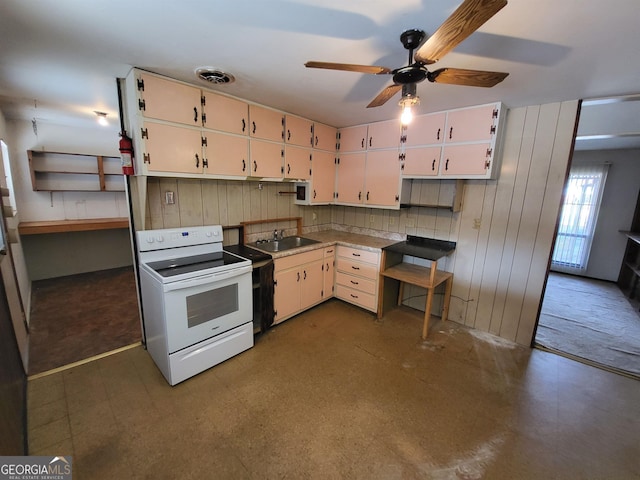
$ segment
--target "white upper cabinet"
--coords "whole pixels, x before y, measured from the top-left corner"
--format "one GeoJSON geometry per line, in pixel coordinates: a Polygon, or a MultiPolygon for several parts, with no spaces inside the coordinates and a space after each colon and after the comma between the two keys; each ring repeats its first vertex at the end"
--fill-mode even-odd
{"type": "Polygon", "coordinates": [[[337,151],[337,129],[333,127],[316,122],[313,126],[313,148],[334,153],[337,151]]]}
{"type": "Polygon", "coordinates": [[[359,126],[343,128],[339,130],[338,137],[338,149],[341,153],[363,151],[366,149],[367,138],[367,125],[359,125],[359,126]]]}
{"type": "Polygon", "coordinates": [[[304,118],[291,115],[285,115],[285,137],[284,139],[287,144],[295,145],[305,147],[312,147],[313,122],[304,118]]]}
{"type": "Polygon", "coordinates": [[[445,143],[451,143],[478,142],[484,141],[491,142],[496,133],[498,116],[500,112],[499,105],[491,104],[478,107],[464,108],[447,112],[447,125],[445,135],[445,143]]]}
{"type": "Polygon", "coordinates": [[[136,81],[138,100],[138,109],[145,118],[161,120],[194,126],[201,126],[201,92],[199,88],[194,87],[174,81],[168,80],[143,72],[139,72],[136,81]]]}
{"type": "Polygon", "coordinates": [[[249,107],[249,113],[250,127],[249,133],[251,137],[278,142],[283,142],[284,138],[284,116],[281,112],[251,104],[249,107]]]}
{"type": "Polygon", "coordinates": [[[393,120],[368,124],[368,136],[366,148],[369,149],[384,149],[399,148],[401,142],[402,130],[400,122],[396,119],[393,120]]]}
{"type": "Polygon", "coordinates": [[[249,129],[249,107],[247,103],[233,98],[208,92],[203,92],[202,111],[202,121],[204,128],[242,135],[248,135],[249,129]]]}
{"type": "Polygon", "coordinates": [[[443,143],[446,118],[446,112],[423,115],[414,117],[411,123],[405,127],[403,135],[405,139],[405,145],[409,147],[431,145],[443,143]]]}

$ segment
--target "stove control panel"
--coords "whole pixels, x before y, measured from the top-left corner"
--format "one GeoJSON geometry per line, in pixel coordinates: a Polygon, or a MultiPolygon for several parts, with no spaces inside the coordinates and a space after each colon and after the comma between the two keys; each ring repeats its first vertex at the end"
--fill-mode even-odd
{"type": "Polygon", "coordinates": [[[138,247],[140,252],[163,249],[183,247],[213,243],[221,243],[223,239],[222,227],[219,225],[214,226],[201,226],[170,229],[164,229],[137,231],[138,247]]]}

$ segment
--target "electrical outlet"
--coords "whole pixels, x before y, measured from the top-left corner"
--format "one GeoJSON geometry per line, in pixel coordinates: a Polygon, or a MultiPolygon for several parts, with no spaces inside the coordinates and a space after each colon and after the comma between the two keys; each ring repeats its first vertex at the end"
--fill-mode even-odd
{"type": "Polygon", "coordinates": [[[174,192],[172,191],[166,191],[165,194],[165,204],[170,205],[175,204],[175,199],[174,192]]]}

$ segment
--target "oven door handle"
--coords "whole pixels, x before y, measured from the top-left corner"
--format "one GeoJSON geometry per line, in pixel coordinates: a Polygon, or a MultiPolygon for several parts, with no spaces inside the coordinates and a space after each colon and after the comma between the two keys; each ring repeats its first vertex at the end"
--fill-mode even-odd
{"type": "Polygon", "coordinates": [[[231,278],[238,277],[246,273],[250,273],[252,269],[251,265],[226,271],[200,276],[193,279],[179,281],[173,283],[165,284],[164,291],[166,292],[200,286],[231,278]]]}

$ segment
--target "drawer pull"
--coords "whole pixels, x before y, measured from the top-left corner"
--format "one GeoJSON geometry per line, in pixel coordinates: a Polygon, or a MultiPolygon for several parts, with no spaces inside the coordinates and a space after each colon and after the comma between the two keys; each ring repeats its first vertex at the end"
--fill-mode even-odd
{"type": "Polygon", "coordinates": [[[357,253],[352,253],[353,256],[360,257],[361,255],[357,253]]]}
{"type": "Polygon", "coordinates": [[[359,298],[357,295],[351,294],[350,295],[351,297],[356,299],[359,298]]]}
{"type": "Polygon", "coordinates": [[[352,280],[350,280],[350,281],[351,283],[355,285],[357,285],[360,283],[352,280]]]}
{"type": "Polygon", "coordinates": [[[352,269],[357,270],[361,269],[360,268],[355,266],[352,266],[352,269]]]}

